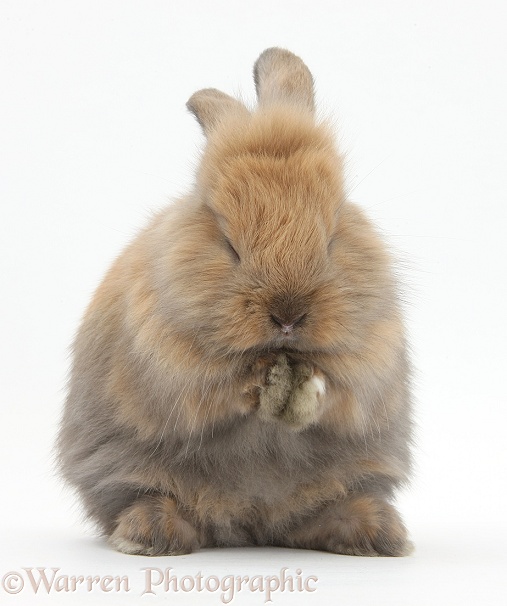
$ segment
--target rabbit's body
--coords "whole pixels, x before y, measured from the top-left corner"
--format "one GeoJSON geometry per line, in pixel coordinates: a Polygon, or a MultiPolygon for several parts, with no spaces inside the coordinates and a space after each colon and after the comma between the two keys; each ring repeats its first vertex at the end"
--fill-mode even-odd
{"type": "Polygon", "coordinates": [[[407,480],[410,466],[410,398],[403,326],[388,257],[378,236],[357,208],[342,198],[341,165],[327,128],[315,124],[304,64],[286,51],[266,50],[256,65],[255,75],[261,108],[252,116],[239,102],[211,89],[195,94],[189,104],[210,139],[193,193],[169,206],[129,246],[115,263],[92,300],[74,345],[74,364],[59,443],[64,476],[78,489],[90,516],[111,539],[112,544],[126,553],[167,554],[186,553],[200,546],[266,544],[325,549],[339,553],[401,555],[408,551],[405,528],[390,502],[395,488],[407,480]],[[289,82],[302,82],[306,93],[296,97],[277,74],[289,73],[289,82]],[[290,80],[294,67],[303,71],[290,80]]]}

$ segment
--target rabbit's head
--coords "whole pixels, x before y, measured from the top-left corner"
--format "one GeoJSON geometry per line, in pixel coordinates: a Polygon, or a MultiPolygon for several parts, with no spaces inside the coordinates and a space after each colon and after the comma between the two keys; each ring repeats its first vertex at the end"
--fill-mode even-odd
{"type": "Polygon", "coordinates": [[[185,281],[178,289],[184,301],[180,309],[211,348],[236,353],[269,349],[321,352],[355,348],[383,303],[388,274],[385,253],[374,232],[358,210],[344,199],[342,161],[335,148],[330,127],[315,120],[313,79],[306,65],[289,51],[273,48],[263,52],[253,68],[259,106],[252,113],[239,101],[215,89],[205,89],[195,93],[186,104],[203,128],[207,142],[197,177],[195,213],[182,235],[172,262],[179,263],[181,272],[171,272],[185,281]]]}

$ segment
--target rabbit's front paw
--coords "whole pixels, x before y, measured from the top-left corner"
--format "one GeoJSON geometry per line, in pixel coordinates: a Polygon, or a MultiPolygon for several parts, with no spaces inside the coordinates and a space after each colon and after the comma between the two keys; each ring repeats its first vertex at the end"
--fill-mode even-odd
{"type": "Polygon", "coordinates": [[[267,420],[271,420],[275,417],[279,417],[283,412],[290,397],[293,386],[293,373],[285,354],[279,354],[275,359],[271,366],[267,370],[265,377],[265,383],[261,388],[259,394],[259,412],[260,416],[267,420]]]}
{"type": "Polygon", "coordinates": [[[279,420],[294,429],[301,429],[309,425],[318,418],[320,408],[319,403],[325,392],[325,381],[322,373],[310,365],[302,362],[290,363],[285,354],[279,354],[274,363],[267,371],[265,385],[259,389],[259,415],[266,420],[279,420]]]}
{"type": "Polygon", "coordinates": [[[282,419],[293,428],[298,429],[305,427],[316,421],[319,415],[320,408],[319,404],[321,399],[325,393],[325,380],[322,373],[310,365],[303,363],[298,363],[292,367],[292,387],[288,401],[281,414],[282,419]]]}

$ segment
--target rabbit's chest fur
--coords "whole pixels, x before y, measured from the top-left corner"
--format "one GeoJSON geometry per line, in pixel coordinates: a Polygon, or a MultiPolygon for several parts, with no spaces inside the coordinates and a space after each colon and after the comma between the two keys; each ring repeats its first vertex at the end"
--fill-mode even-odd
{"type": "Polygon", "coordinates": [[[216,533],[221,529],[229,535],[232,527],[239,522],[263,520],[263,525],[274,526],[301,515],[326,501],[346,492],[353,465],[349,449],[342,452],[337,437],[316,427],[297,433],[282,427],[270,425],[252,417],[220,429],[204,438],[197,437],[187,445],[168,445],[167,450],[160,453],[158,477],[161,486],[166,485],[167,492],[173,491],[184,508],[194,512],[201,525],[212,527],[216,533]]]}

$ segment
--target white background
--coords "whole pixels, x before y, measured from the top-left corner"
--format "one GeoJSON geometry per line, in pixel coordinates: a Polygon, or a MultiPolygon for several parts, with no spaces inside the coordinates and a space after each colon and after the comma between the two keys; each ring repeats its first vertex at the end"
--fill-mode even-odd
{"type": "MultiPolygon", "coordinates": [[[[0,602],[16,604],[78,601],[108,604],[140,603],[143,566],[174,567],[176,575],[275,574],[284,566],[320,577],[315,594],[274,594],[274,604],[500,604],[505,598],[506,483],[506,258],[507,154],[506,15],[503,1],[375,1],[275,0],[57,1],[0,0],[0,258],[1,498],[0,575],[27,567],[58,567],[67,575],[129,575],[133,589],[128,593],[33,594],[28,586],[11,597],[0,588],[0,602]],[[264,47],[285,46],[302,57],[315,75],[317,99],[322,115],[334,117],[339,144],[347,157],[347,180],[351,198],[364,207],[398,252],[399,270],[406,286],[407,319],[417,371],[415,383],[418,428],[417,473],[412,488],[398,500],[418,550],[405,559],[364,559],[321,553],[270,549],[210,550],[184,557],[148,559],[116,554],[81,524],[78,507],[55,478],[51,451],[62,407],[69,360],[68,347],[91,294],[114,257],[145,222],[151,211],[190,188],[203,137],[184,103],[196,89],[213,86],[253,103],[252,64],[264,47]]],[[[160,590],[157,598],[168,603],[221,603],[219,594],[165,594],[160,590]]],[[[232,604],[264,604],[263,594],[242,592],[232,604]]]]}

